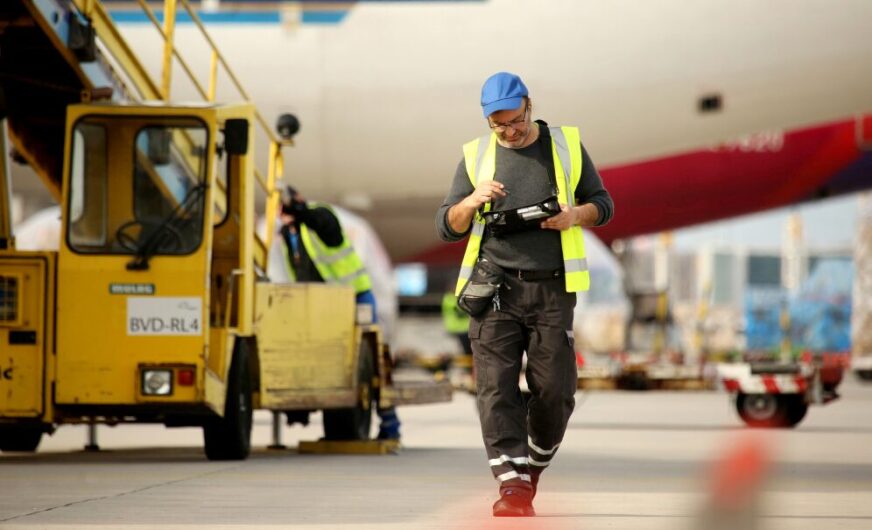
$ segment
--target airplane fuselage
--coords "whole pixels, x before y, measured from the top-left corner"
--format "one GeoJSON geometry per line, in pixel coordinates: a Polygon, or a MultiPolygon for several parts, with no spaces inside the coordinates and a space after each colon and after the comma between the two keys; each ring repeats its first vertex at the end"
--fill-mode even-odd
{"type": "MultiPolygon", "coordinates": [[[[460,2],[356,2],[338,6],[312,2],[220,2],[219,13],[276,12],[274,19],[209,24],[210,31],[268,119],[286,111],[296,114],[303,124],[294,149],[286,151],[287,180],[312,197],[352,207],[373,223],[395,260],[413,256],[438,244],[432,218],[448,189],[461,155],[460,144],[488,132],[478,104],[481,83],[489,74],[503,69],[521,74],[530,89],[534,118],[580,127],[584,143],[616,199],[616,217],[599,234],[607,240],[697,223],[867,187],[872,181],[859,141],[848,145],[849,119],[872,108],[872,4],[864,0],[824,1],[723,2],[550,0],[542,3],[519,0],[472,0],[460,2]],[[315,16],[322,9],[342,16],[315,16]]],[[[126,19],[121,26],[153,68],[159,68],[162,48],[153,45],[154,27],[126,19]]],[[[175,35],[182,52],[196,57],[198,49],[192,26],[180,24],[175,35]]],[[[183,100],[188,89],[180,84],[173,93],[183,100]]]]}

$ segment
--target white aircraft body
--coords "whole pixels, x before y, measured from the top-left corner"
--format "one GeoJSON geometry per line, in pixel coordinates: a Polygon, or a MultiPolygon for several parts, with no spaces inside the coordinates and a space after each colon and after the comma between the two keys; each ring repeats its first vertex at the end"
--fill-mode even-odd
{"type": "MultiPolygon", "coordinates": [[[[346,206],[371,221],[396,261],[438,246],[433,220],[461,158],[461,144],[488,131],[479,106],[480,85],[487,76],[503,69],[521,74],[530,89],[535,118],[580,127],[584,144],[600,169],[728,144],[765,154],[781,149],[784,131],[849,118],[872,108],[872,2],[865,0],[774,0],[770,1],[612,0],[519,0],[303,2],[235,2],[211,0],[197,5],[211,35],[269,122],[285,111],[298,115],[302,126],[294,147],[286,151],[286,180],[312,198],[346,206]]],[[[162,49],[157,32],[134,2],[107,2],[123,33],[159,80],[162,49]]],[[[181,22],[176,26],[176,43],[205,84],[210,58],[193,24],[181,22]]],[[[184,100],[195,94],[176,67],[173,99],[184,100]]],[[[616,198],[616,219],[634,215],[635,200],[616,198]]],[[[675,186],[685,179],[703,180],[709,177],[675,174],[675,186]]],[[[239,99],[235,92],[219,90],[218,99],[239,99]]],[[[605,172],[606,187],[619,187],[605,172]]],[[[655,204],[664,197],[640,198],[655,204]]],[[[663,181],[665,195],[673,182],[663,181]]],[[[150,4],[159,12],[163,1],[150,4]]]]}

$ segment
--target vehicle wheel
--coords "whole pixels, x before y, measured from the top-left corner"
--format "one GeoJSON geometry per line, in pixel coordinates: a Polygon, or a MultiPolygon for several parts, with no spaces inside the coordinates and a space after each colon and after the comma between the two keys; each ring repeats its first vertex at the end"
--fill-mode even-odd
{"type": "Polygon", "coordinates": [[[799,424],[805,416],[808,410],[808,405],[799,394],[793,394],[780,396],[785,402],[784,406],[786,410],[785,416],[784,427],[793,427],[799,424]]]}
{"type": "Polygon", "coordinates": [[[251,380],[248,362],[248,353],[246,343],[238,340],[228,379],[227,396],[225,403],[225,413],[223,418],[210,418],[203,428],[206,457],[210,460],[239,460],[247,458],[250,453],[251,444],[252,416],[251,380]]]}
{"type": "Polygon", "coordinates": [[[41,440],[43,433],[43,428],[36,426],[2,426],[0,429],[0,450],[7,452],[35,452],[41,440]]]}
{"type": "Polygon", "coordinates": [[[855,373],[859,380],[867,382],[872,382],[872,369],[862,369],[860,370],[855,370],[855,373]]]}
{"type": "Polygon", "coordinates": [[[358,377],[359,394],[356,406],[342,409],[329,409],[323,411],[324,440],[369,440],[372,421],[372,404],[374,396],[372,382],[375,372],[373,361],[373,354],[370,342],[364,339],[359,350],[358,377]]]}
{"type": "Polygon", "coordinates": [[[736,405],[737,411],[742,419],[748,426],[755,427],[782,428],[795,426],[804,418],[808,406],[803,400],[801,395],[793,394],[749,394],[741,393],[737,396],[736,405]]]}

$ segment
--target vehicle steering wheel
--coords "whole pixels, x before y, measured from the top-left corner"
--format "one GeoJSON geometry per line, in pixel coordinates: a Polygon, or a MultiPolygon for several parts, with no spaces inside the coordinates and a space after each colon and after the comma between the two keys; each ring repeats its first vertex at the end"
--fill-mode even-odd
{"type": "Polygon", "coordinates": [[[136,252],[140,251],[139,240],[145,235],[150,238],[157,229],[158,232],[156,243],[156,248],[166,252],[180,252],[184,247],[184,236],[177,228],[167,223],[156,223],[143,221],[135,219],[122,224],[116,231],[115,236],[121,247],[132,252],[136,252]],[[127,232],[137,225],[141,227],[139,232],[139,236],[135,237],[127,232]]]}

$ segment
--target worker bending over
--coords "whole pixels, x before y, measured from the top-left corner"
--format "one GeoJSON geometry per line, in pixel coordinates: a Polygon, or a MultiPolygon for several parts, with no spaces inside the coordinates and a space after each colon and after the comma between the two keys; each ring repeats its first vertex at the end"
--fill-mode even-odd
{"type": "MultiPolygon", "coordinates": [[[[305,201],[304,197],[292,187],[288,186],[282,200],[280,232],[286,255],[285,261],[288,275],[292,281],[337,283],[354,287],[357,304],[366,304],[372,306],[372,316],[376,319],[376,301],[371,289],[371,281],[362,261],[342,229],[338,218],[329,205],[305,201]]],[[[382,408],[376,407],[380,420],[378,439],[399,439],[400,422],[394,407],[382,408]]]]}

